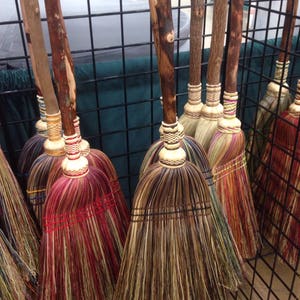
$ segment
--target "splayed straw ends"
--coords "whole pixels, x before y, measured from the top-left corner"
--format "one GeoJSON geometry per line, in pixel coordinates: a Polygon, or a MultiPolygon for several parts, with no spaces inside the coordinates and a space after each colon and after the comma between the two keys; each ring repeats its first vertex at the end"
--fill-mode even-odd
{"type": "Polygon", "coordinates": [[[22,0],[21,3],[22,11],[25,22],[27,38],[28,43],[31,49],[30,54],[34,62],[38,62],[35,66],[46,107],[46,116],[48,133],[48,137],[44,143],[44,147],[45,153],[36,158],[30,169],[27,185],[27,195],[38,220],[41,221],[42,207],[41,203],[44,203],[46,186],[49,172],[57,160],[62,160],[64,156],[64,142],[61,136],[61,117],[55,93],[52,85],[52,81],[50,73],[47,54],[45,48],[39,11],[39,5],[37,0],[22,0]]]}
{"type": "Polygon", "coordinates": [[[62,162],[63,175],[52,186],[47,197],[44,209],[44,221],[41,248],[40,294],[39,299],[111,299],[118,274],[127,228],[124,228],[110,184],[109,180],[102,171],[89,166],[86,158],[80,155],[78,137],[74,129],[72,109],[70,105],[69,67],[66,57],[64,37],[66,33],[60,15],[60,1],[49,0],[45,2],[53,57],[53,67],[55,80],[59,81],[58,90],[58,97],[62,114],[67,157],[62,162]]]}
{"type": "Polygon", "coordinates": [[[282,113],[279,118],[275,121],[274,131],[270,136],[271,141],[267,144],[263,158],[262,163],[257,170],[256,175],[256,179],[253,184],[253,189],[258,211],[261,211],[260,216],[262,232],[267,239],[292,266],[296,267],[299,258],[300,238],[300,224],[298,219],[300,210],[299,197],[300,179],[300,142],[298,129],[300,112],[300,80],[298,80],[297,93],[293,104],[290,105],[288,110],[282,113]],[[266,188],[265,194],[261,189],[266,188]]]}
{"type": "Polygon", "coordinates": [[[227,19],[228,5],[227,1],[219,0],[214,0],[212,34],[207,73],[206,96],[206,102],[202,108],[200,117],[195,132],[195,138],[203,147],[206,152],[208,152],[211,140],[217,129],[218,120],[223,116],[223,107],[220,103],[221,86],[220,79],[220,74],[223,54],[225,35],[225,30],[227,19]]]}
{"type": "Polygon", "coordinates": [[[159,154],[159,161],[148,168],[140,180],[135,191],[130,225],[127,237],[114,299],[221,299],[225,297],[227,287],[221,284],[227,281],[223,278],[228,274],[223,272],[227,263],[217,232],[217,221],[212,213],[210,192],[207,184],[200,170],[194,165],[186,160],[186,153],[181,147],[176,114],[173,57],[174,37],[170,1],[161,0],[156,2],[150,0],[150,11],[156,10],[160,31],[159,45],[157,45],[159,69],[163,99],[164,122],[162,122],[164,145],[159,154]]]}
{"type": "Polygon", "coordinates": [[[272,125],[276,114],[279,114],[287,109],[290,104],[292,99],[288,88],[287,79],[289,67],[289,53],[291,49],[294,30],[298,6],[298,0],[288,0],[287,4],[281,43],[280,46],[280,51],[275,69],[274,80],[268,84],[266,93],[260,102],[256,115],[254,129],[249,131],[249,134],[247,146],[247,158],[249,169],[249,173],[251,178],[253,177],[261,159],[264,154],[264,150],[266,146],[267,138],[272,129],[272,125]]]}
{"type": "Polygon", "coordinates": [[[208,153],[209,160],[213,173],[217,191],[220,200],[222,204],[234,237],[241,254],[243,258],[250,258],[255,256],[259,246],[259,240],[258,227],[255,214],[250,184],[245,159],[245,139],[244,134],[241,129],[241,123],[236,117],[236,107],[238,98],[237,87],[237,75],[240,47],[242,36],[242,24],[243,0],[233,0],[231,3],[231,9],[230,22],[231,26],[226,71],[224,99],[224,118],[220,119],[218,123],[218,129],[212,140],[208,153]]]}
{"type": "Polygon", "coordinates": [[[183,115],[179,118],[179,122],[184,126],[185,130],[185,134],[190,136],[194,136],[197,125],[201,112],[203,104],[201,101],[201,63],[202,35],[203,25],[204,11],[205,9],[204,4],[204,0],[191,0],[191,12],[190,35],[190,61],[189,66],[190,70],[189,72],[188,95],[188,100],[184,107],[184,111],[183,115]]]}

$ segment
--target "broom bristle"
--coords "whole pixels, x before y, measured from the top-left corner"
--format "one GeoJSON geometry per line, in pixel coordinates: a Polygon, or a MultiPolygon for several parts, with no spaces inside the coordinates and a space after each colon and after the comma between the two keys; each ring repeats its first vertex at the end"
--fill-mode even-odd
{"type": "Polygon", "coordinates": [[[299,177],[300,175],[300,165],[299,161],[300,157],[300,144],[299,135],[295,146],[295,142],[298,134],[297,128],[299,120],[299,116],[295,116],[286,111],[281,116],[276,122],[274,130],[274,147],[268,142],[261,164],[257,170],[256,175],[256,179],[253,184],[253,189],[258,208],[264,216],[262,219],[261,227],[265,236],[273,247],[278,248],[279,253],[284,256],[287,261],[294,266],[297,264],[299,254],[300,240],[300,224],[296,217],[299,216],[300,206],[298,199],[298,192],[300,185],[299,177]],[[262,192],[261,187],[266,187],[266,193],[262,192]],[[293,152],[295,149],[295,157],[293,160],[293,152]],[[271,172],[267,170],[268,163],[271,172]]]}
{"type": "Polygon", "coordinates": [[[212,167],[217,193],[222,204],[238,248],[243,258],[252,258],[256,255],[260,242],[256,217],[253,202],[251,189],[247,170],[245,154],[245,137],[241,130],[237,133],[228,134],[218,131],[212,140],[208,155],[210,163],[212,167]]]}
{"type": "Polygon", "coordinates": [[[195,138],[199,144],[203,146],[203,147],[207,154],[211,141],[211,140],[217,130],[218,120],[211,120],[204,118],[200,117],[195,134],[195,138]]]}
{"type": "Polygon", "coordinates": [[[1,213],[0,224],[4,227],[3,229],[8,238],[9,241],[29,268],[34,278],[38,271],[38,257],[39,241],[38,232],[33,220],[30,215],[21,190],[15,177],[0,147],[0,166],[1,164],[0,173],[0,209],[1,213]]]}

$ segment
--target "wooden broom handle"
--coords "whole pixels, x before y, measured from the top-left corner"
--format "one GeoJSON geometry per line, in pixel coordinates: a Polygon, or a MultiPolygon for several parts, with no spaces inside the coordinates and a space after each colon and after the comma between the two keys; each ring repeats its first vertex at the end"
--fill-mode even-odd
{"type": "Polygon", "coordinates": [[[48,58],[45,46],[42,29],[40,17],[40,12],[38,0],[21,0],[21,6],[23,17],[24,25],[28,47],[32,63],[35,80],[37,87],[40,88],[41,92],[44,97],[44,100],[47,114],[54,114],[58,113],[59,109],[56,96],[54,90],[52,83],[51,74],[50,74],[48,58]]]}
{"type": "Polygon", "coordinates": [[[189,76],[189,83],[192,85],[198,85],[201,81],[201,72],[202,38],[203,25],[204,13],[204,0],[191,0],[191,12],[190,35],[190,60],[189,69],[190,67],[189,76]]]}
{"type": "Polygon", "coordinates": [[[68,80],[70,77],[70,67],[68,64],[68,60],[65,49],[65,37],[66,33],[62,18],[60,14],[60,0],[45,0],[45,4],[47,16],[48,27],[49,33],[52,52],[52,63],[54,75],[55,80],[57,84],[57,89],[59,105],[61,111],[63,124],[64,134],[70,136],[75,134],[75,129],[73,123],[73,112],[72,103],[70,97],[70,86],[68,80]]]}
{"type": "Polygon", "coordinates": [[[212,35],[210,49],[210,53],[208,62],[207,77],[207,84],[212,85],[216,85],[220,83],[220,73],[224,50],[224,45],[226,24],[228,11],[228,1],[224,0],[214,0],[213,16],[212,35]]]}
{"type": "Polygon", "coordinates": [[[298,5],[298,0],[287,0],[286,13],[281,41],[280,48],[281,49],[279,54],[278,61],[281,62],[288,61],[289,59],[289,53],[291,49],[294,30],[297,13],[298,5]]]}
{"type": "Polygon", "coordinates": [[[226,70],[225,87],[225,91],[231,93],[235,93],[237,90],[237,79],[238,67],[240,52],[242,37],[242,30],[243,8],[243,0],[231,0],[230,21],[230,26],[229,35],[230,33],[229,41],[227,57],[226,70]]]}
{"type": "Polygon", "coordinates": [[[163,101],[163,121],[168,124],[176,123],[176,102],[174,72],[174,33],[172,16],[171,5],[170,0],[150,0],[152,5],[156,8],[156,12],[159,28],[159,40],[158,45],[156,42],[156,47],[158,62],[158,66],[160,78],[163,101]]]}

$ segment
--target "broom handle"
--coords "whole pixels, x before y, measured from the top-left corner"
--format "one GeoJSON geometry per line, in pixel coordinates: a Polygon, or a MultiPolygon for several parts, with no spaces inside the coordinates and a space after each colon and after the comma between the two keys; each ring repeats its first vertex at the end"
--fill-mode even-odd
{"type": "Polygon", "coordinates": [[[243,8],[243,0],[231,0],[230,24],[230,35],[228,49],[226,68],[225,91],[229,93],[233,93],[237,92],[237,79],[238,67],[240,52],[242,37],[242,30],[243,8]]]}
{"type": "MultiPolygon", "coordinates": [[[[163,101],[163,121],[168,124],[172,124],[176,122],[176,100],[174,78],[175,74],[174,73],[174,33],[172,16],[171,5],[170,0],[149,0],[150,6],[155,7],[159,30],[159,40],[154,39],[157,55],[161,86],[163,101]]],[[[153,16],[151,13],[151,19],[153,16]]],[[[150,13],[152,10],[150,8],[150,13]]]]}
{"type": "Polygon", "coordinates": [[[70,96],[70,90],[69,79],[72,78],[72,69],[69,62],[65,49],[65,37],[66,33],[64,25],[62,16],[60,12],[60,0],[45,0],[45,4],[47,16],[48,27],[51,45],[52,53],[52,63],[54,75],[55,80],[57,84],[57,88],[59,105],[61,111],[63,124],[64,133],[67,137],[75,134],[75,131],[73,123],[73,113],[72,102],[70,96]]]}
{"type": "Polygon", "coordinates": [[[220,76],[221,66],[224,50],[224,45],[226,24],[227,18],[228,6],[228,2],[225,0],[214,0],[213,16],[212,35],[210,49],[210,53],[208,62],[207,77],[207,85],[216,85],[220,83],[220,76]]]}
{"type": "Polygon", "coordinates": [[[280,46],[280,51],[278,59],[279,62],[289,61],[289,53],[291,49],[292,43],[293,34],[294,30],[297,13],[298,5],[298,0],[287,0],[286,13],[283,30],[281,43],[280,46]]]}
{"type": "Polygon", "coordinates": [[[24,25],[28,47],[32,63],[35,80],[37,88],[40,89],[41,93],[44,97],[44,100],[46,108],[46,113],[50,115],[58,113],[59,111],[57,100],[52,83],[51,74],[50,74],[48,58],[43,37],[43,35],[40,17],[40,12],[38,0],[21,0],[21,6],[23,17],[24,25]]]}
{"type": "Polygon", "coordinates": [[[190,60],[189,85],[198,85],[201,81],[201,60],[202,38],[203,25],[204,13],[204,0],[191,0],[191,12],[190,35],[190,60]]]}

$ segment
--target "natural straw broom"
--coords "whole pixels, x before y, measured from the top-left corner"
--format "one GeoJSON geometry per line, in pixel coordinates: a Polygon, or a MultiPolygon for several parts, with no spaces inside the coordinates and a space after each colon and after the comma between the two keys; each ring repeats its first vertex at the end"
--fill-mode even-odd
{"type": "Polygon", "coordinates": [[[204,0],[191,0],[191,12],[190,35],[190,53],[189,72],[188,95],[188,100],[184,107],[184,111],[183,115],[179,118],[179,122],[184,126],[185,134],[190,136],[194,136],[197,125],[201,112],[203,104],[201,101],[201,76],[202,34],[203,29],[204,9],[204,0]]]}
{"type": "MultiPolygon", "coordinates": [[[[70,88],[69,90],[69,94],[72,110],[72,116],[76,133],[78,135],[80,151],[82,155],[86,157],[90,166],[94,166],[104,172],[109,179],[114,193],[114,197],[118,205],[118,209],[124,223],[124,227],[128,229],[130,216],[126,203],[124,195],[121,189],[116,171],[111,161],[105,153],[97,149],[91,149],[87,140],[82,139],[80,129],[79,120],[79,116],[76,115],[76,83],[74,73],[74,66],[64,20],[60,4],[59,6],[59,14],[62,25],[65,31],[64,39],[65,43],[64,49],[68,64],[68,80],[70,88]]],[[[61,163],[57,161],[57,166],[53,167],[48,178],[46,191],[48,191],[56,180],[63,175],[63,171],[61,167],[61,163]]],[[[52,27],[49,27],[50,41],[55,33],[53,32],[52,27]]],[[[52,52],[56,51],[56,47],[53,47],[52,52]]]]}
{"type": "Polygon", "coordinates": [[[200,117],[196,127],[195,137],[196,141],[202,145],[206,152],[208,151],[211,140],[217,129],[218,120],[223,116],[223,107],[220,103],[221,86],[220,79],[220,74],[223,55],[226,23],[227,22],[228,2],[223,0],[214,0],[213,16],[212,35],[210,48],[210,52],[207,71],[206,96],[206,102],[202,108],[200,117]]]}
{"type": "Polygon", "coordinates": [[[31,274],[31,278],[37,278],[38,270],[39,235],[33,220],[30,215],[20,187],[0,147],[0,223],[1,227],[11,244],[15,249],[20,257],[28,267],[31,274]]]}
{"type": "Polygon", "coordinates": [[[273,142],[268,142],[262,159],[262,163],[257,170],[256,175],[257,180],[254,181],[253,186],[254,195],[258,205],[258,208],[263,214],[261,226],[264,236],[268,239],[272,246],[277,248],[279,252],[291,265],[295,267],[299,258],[300,238],[300,226],[299,219],[300,205],[299,201],[300,177],[300,142],[298,129],[300,112],[300,80],[298,80],[297,91],[294,102],[290,105],[288,110],[282,113],[276,121],[274,127],[274,131],[270,137],[273,142]],[[262,192],[261,187],[266,188],[266,193],[262,192]],[[269,166],[269,171],[266,166],[269,166]]]}
{"type": "Polygon", "coordinates": [[[258,226],[254,209],[252,195],[247,170],[245,156],[245,139],[243,131],[241,129],[241,123],[236,116],[236,107],[238,98],[237,87],[237,76],[239,56],[242,37],[243,0],[231,0],[230,27],[230,38],[229,42],[226,69],[224,100],[224,117],[218,121],[218,129],[212,140],[208,153],[208,157],[211,165],[219,198],[223,206],[234,237],[241,254],[243,258],[249,258],[254,257],[257,251],[259,244],[258,226]]]}
{"type": "Polygon", "coordinates": [[[61,117],[56,97],[52,83],[49,67],[47,54],[45,48],[40,17],[39,5],[37,0],[22,0],[21,3],[23,17],[26,21],[26,28],[28,43],[31,43],[31,55],[36,63],[36,72],[37,72],[46,107],[46,114],[48,133],[48,137],[44,144],[45,153],[39,156],[34,162],[30,170],[27,185],[27,195],[38,220],[41,220],[41,216],[42,212],[40,203],[44,203],[46,195],[45,194],[48,175],[56,161],[62,161],[64,157],[64,142],[61,136],[61,117]]]}
{"type": "Polygon", "coordinates": [[[225,287],[220,283],[224,281],[222,270],[226,263],[226,258],[220,250],[221,246],[216,233],[216,221],[211,212],[211,199],[208,187],[202,174],[196,166],[185,160],[185,152],[179,145],[178,126],[176,118],[176,110],[173,61],[174,37],[170,1],[160,0],[155,3],[150,1],[151,16],[155,7],[159,26],[160,40],[157,48],[159,69],[163,99],[163,125],[164,146],[160,153],[160,158],[158,163],[152,165],[141,178],[136,189],[133,204],[131,222],[127,237],[114,299],[220,299],[225,298],[225,287]]]}
{"type": "Polygon", "coordinates": [[[109,180],[102,171],[89,166],[86,158],[80,155],[78,138],[74,127],[72,109],[69,94],[69,68],[66,56],[64,37],[65,33],[61,18],[59,16],[60,5],[59,1],[45,1],[49,31],[52,30],[51,46],[57,48],[53,53],[53,70],[58,89],[58,97],[62,114],[67,156],[62,163],[64,175],[57,180],[52,187],[47,197],[44,209],[44,222],[41,248],[40,299],[111,299],[114,287],[118,274],[126,232],[115,202],[109,180]]]}
{"type": "Polygon", "coordinates": [[[289,58],[297,13],[298,5],[298,0],[287,0],[286,11],[279,54],[275,69],[274,80],[268,84],[266,93],[260,102],[256,115],[254,130],[250,128],[247,146],[247,158],[249,169],[250,178],[254,178],[253,177],[264,152],[268,135],[272,130],[272,126],[275,114],[285,111],[291,103],[291,98],[286,80],[287,78],[289,66],[289,58]]]}

